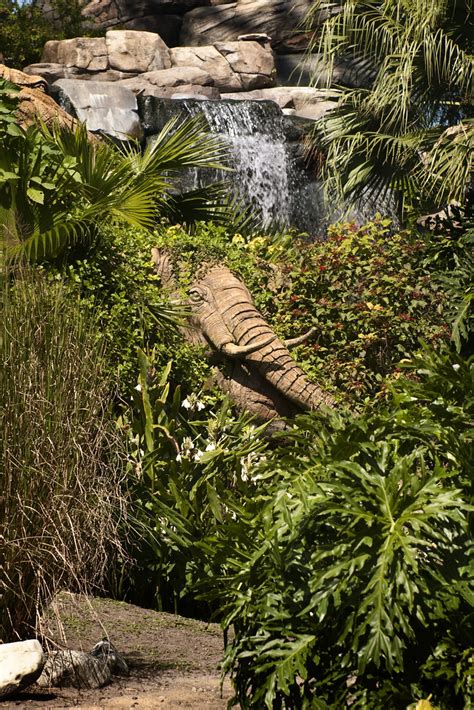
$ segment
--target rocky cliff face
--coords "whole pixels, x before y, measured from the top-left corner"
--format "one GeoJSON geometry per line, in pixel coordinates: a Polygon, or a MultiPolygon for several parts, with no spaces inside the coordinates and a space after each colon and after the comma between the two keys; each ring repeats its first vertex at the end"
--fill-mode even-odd
{"type": "MultiPolygon", "coordinates": [[[[91,24],[107,29],[125,29],[149,31],[158,33],[169,47],[184,45],[193,46],[209,45],[219,42],[237,40],[239,35],[256,32],[270,34],[273,49],[279,52],[303,51],[307,45],[307,35],[302,28],[303,20],[313,0],[224,0],[93,0],[89,2],[84,0],[83,15],[91,24]]],[[[54,20],[54,13],[47,0],[43,0],[44,11],[54,20]]]]}

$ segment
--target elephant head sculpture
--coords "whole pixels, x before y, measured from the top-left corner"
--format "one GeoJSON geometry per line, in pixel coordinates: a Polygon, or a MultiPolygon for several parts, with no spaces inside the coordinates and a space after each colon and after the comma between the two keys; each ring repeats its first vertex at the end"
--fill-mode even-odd
{"type": "MultiPolygon", "coordinates": [[[[210,265],[201,270],[202,275],[197,277],[188,290],[186,302],[191,312],[185,332],[187,339],[193,343],[205,345],[216,367],[216,382],[238,407],[249,411],[261,420],[274,420],[273,427],[282,428],[282,417],[290,417],[301,411],[318,409],[321,405],[333,406],[333,398],[308,379],[289,352],[290,347],[301,343],[310,337],[311,332],[289,341],[281,341],[254,305],[251,294],[243,282],[227,267],[220,265],[210,265]]],[[[156,270],[165,286],[171,284],[173,277],[169,254],[153,248],[152,255],[156,270]]]]}

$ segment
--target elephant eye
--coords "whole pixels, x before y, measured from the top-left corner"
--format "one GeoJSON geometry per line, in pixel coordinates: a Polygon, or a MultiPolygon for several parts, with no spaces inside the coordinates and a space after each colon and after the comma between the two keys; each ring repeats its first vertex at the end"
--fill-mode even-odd
{"type": "Polygon", "coordinates": [[[190,299],[193,303],[200,303],[204,301],[205,297],[203,293],[199,290],[195,288],[194,288],[189,291],[189,295],[190,299]]]}

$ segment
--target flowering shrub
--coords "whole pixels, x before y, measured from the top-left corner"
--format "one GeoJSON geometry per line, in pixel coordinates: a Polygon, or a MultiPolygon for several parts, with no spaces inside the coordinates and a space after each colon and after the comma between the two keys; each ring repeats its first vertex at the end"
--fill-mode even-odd
{"type": "MultiPolygon", "coordinates": [[[[228,401],[198,392],[190,393],[183,399],[181,386],[172,387],[172,362],[161,370],[153,357],[139,351],[140,372],[138,386],[134,389],[134,409],[120,420],[120,426],[129,439],[133,466],[130,477],[140,533],[135,552],[136,569],[129,575],[127,592],[137,601],[164,608],[185,611],[187,601],[181,599],[192,565],[205,565],[205,559],[195,555],[194,546],[226,520],[235,520],[236,513],[227,495],[231,490],[236,499],[245,501],[249,488],[256,482],[252,479],[254,467],[264,460],[268,443],[262,436],[265,426],[256,427],[248,415],[234,416],[228,401]],[[175,534],[178,528],[185,531],[184,540],[175,534]]],[[[199,613],[198,606],[192,601],[192,612],[199,613]]]]}

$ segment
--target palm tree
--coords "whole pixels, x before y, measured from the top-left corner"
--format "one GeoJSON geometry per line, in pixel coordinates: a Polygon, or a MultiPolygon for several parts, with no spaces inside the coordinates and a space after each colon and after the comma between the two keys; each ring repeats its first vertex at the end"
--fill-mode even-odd
{"type": "Polygon", "coordinates": [[[176,189],[178,174],[186,167],[220,168],[227,153],[220,140],[207,132],[205,122],[198,116],[178,126],[176,119],[170,121],[152,144],[142,151],[139,145],[134,143],[120,148],[105,140],[92,140],[84,125],[72,130],[57,126],[50,129],[43,124],[22,128],[14,119],[14,88],[4,81],[0,91],[0,137],[3,149],[0,158],[0,227],[9,253],[36,261],[60,256],[73,246],[86,245],[93,240],[98,224],[103,221],[122,223],[152,230],[163,217],[189,223],[203,219],[221,220],[228,218],[230,213],[225,204],[225,188],[220,184],[183,195],[176,189]]]}
{"type": "MultiPolygon", "coordinates": [[[[368,88],[340,89],[336,107],[316,128],[311,138],[311,147],[325,153],[325,176],[329,190],[356,201],[370,190],[375,196],[383,196],[389,188],[399,196],[401,207],[408,205],[421,210],[456,201],[463,202],[472,177],[472,150],[474,146],[474,111],[472,101],[473,59],[473,0],[345,0],[334,8],[313,38],[310,51],[320,51],[329,70],[338,56],[371,65],[375,78],[368,88]]],[[[308,21],[328,3],[315,0],[308,21]]]]}

